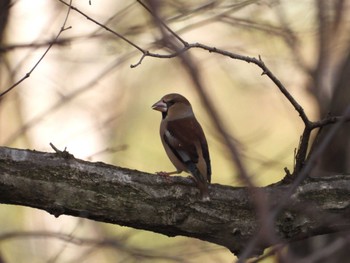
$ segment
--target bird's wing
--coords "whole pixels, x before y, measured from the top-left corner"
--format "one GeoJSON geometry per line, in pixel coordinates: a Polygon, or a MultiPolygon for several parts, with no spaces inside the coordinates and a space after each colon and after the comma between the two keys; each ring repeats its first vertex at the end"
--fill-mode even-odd
{"type": "Polygon", "coordinates": [[[190,162],[194,164],[200,164],[204,163],[206,172],[206,173],[202,175],[207,177],[206,178],[210,183],[211,175],[211,171],[210,160],[207,142],[203,131],[198,121],[194,118],[185,118],[177,120],[169,121],[166,126],[166,131],[164,134],[164,139],[165,141],[173,152],[182,162],[186,163],[190,162]]]}
{"type": "Polygon", "coordinates": [[[193,136],[194,130],[190,125],[193,122],[188,118],[184,119],[177,120],[169,121],[166,126],[166,130],[163,136],[165,141],[171,149],[176,156],[184,163],[190,161],[194,163],[198,163],[198,154],[195,143],[196,138],[193,136]]]}

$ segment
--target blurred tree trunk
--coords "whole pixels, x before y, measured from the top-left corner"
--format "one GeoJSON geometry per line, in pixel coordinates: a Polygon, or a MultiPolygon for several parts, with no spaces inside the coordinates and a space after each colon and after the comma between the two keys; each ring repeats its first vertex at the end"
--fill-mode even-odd
{"type": "MultiPolygon", "coordinates": [[[[1,48],[4,44],[4,38],[6,26],[8,21],[10,6],[10,0],[2,0],[0,3],[0,46],[1,48]]],[[[3,63],[4,58],[3,55],[5,53],[3,53],[0,48],[0,65],[4,64],[3,63]]],[[[0,80],[2,79],[0,76],[0,80]]],[[[1,70],[0,73],[1,75],[1,70]]],[[[0,83],[1,85],[1,81],[0,83]]]]}
{"type": "Polygon", "coordinates": [[[2,45],[3,36],[4,38],[4,33],[7,23],[9,15],[10,4],[10,0],[2,0],[0,3],[0,42],[2,45]]]}
{"type": "MultiPolygon", "coordinates": [[[[8,21],[10,6],[10,0],[2,0],[0,3],[0,47],[3,46],[4,42],[4,37],[6,26],[8,21]]],[[[3,59],[3,54],[0,49],[0,65],[4,64],[3,63],[4,57],[3,59]]],[[[1,249],[0,251],[0,263],[6,262],[5,261],[1,254],[1,249]]],[[[0,87],[2,86],[1,79],[3,79],[2,76],[2,71],[0,67],[0,87]]],[[[0,104],[1,106],[1,98],[0,100],[0,104]]],[[[0,111],[1,111],[1,107],[0,106],[0,111]]]]}
{"type": "MultiPolygon", "coordinates": [[[[349,173],[350,171],[350,136],[350,124],[346,123],[338,132],[326,149],[322,155],[319,165],[321,170],[328,173],[349,173]]],[[[348,52],[342,67],[341,67],[339,76],[335,85],[334,91],[329,110],[330,115],[342,115],[346,108],[350,102],[350,49],[348,52]]],[[[331,128],[333,127],[329,126],[324,128],[320,132],[317,144],[321,144],[331,128]]]]}
{"type": "MultiPolygon", "coordinates": [[[[11,57],[7,55],[9,52],[5,48],[9,46],[8,39],[6,36],[6,31],[10,22],[11,10],[15,4],[15,2],[11,2],[11,0],[2,0],[0,3],[0,93],[4,91],[11,86],[15,82],[16,70],[13,70],[11,57]]],[[[23,125],[23,121],[21,112],[22,106],[18,93],[14,91],[3,97],[0,97],[0,144],[2,145],[6,142],[7,138],[11,136],[17,129],[23,125]]],[[[14,146],[19,142],[23,144],[28,145],[28,141],[24,132],[22,138],[11,145],[14,146]]]]}

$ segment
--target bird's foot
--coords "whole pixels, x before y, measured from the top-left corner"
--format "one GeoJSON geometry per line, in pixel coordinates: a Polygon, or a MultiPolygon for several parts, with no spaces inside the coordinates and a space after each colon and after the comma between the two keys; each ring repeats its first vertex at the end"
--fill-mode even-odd
{"type": "Polygon", "coordinates": [[[159,171],[161,172],[156,172],[156,174],[161,176],[166,177],[174,174],[178,174],[182,172],[181,171],[177,171],[169,172],[159,171]]]}
{"type": "Polygon", "coordinates": [[[173,173],[161,171],[160,172],[156,172],[156,175],[158,175],[165,179],[168,183],[169,182],[171,181],[171,177],[169,176],[173,173]]]}
{"type": "Polygon", "coordinates": [[[161,172],[156,172],[156,176],[157,175],[164,177],[169,177],[170,175],[170,173],[169,172],[159,171],[161,172]]]}

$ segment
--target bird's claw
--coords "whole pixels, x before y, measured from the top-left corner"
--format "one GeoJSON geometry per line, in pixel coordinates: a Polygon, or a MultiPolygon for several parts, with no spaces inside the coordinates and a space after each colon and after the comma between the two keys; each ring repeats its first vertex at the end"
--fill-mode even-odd
{"type": "Polygon", "coordinates": [[[156,172],[157,175],[164,177],[168,177],[169,175],[169,173],[168,172],[160,171],[161,172],[156,172]]]}
{"type": "Polygon", "coordinates": [[[170,182],[170,174],[172,173],[161,171],[160,172],[156,172],[156,175],[158,175],[165,179],[167,182],[170,182]]]}

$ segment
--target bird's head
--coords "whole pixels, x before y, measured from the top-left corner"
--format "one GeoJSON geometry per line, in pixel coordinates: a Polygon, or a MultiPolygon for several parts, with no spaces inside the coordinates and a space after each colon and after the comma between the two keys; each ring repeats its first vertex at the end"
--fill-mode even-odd
{"type": "Polygon", "coordinates": [[[183,96],[179,94],[175,93],[164,95],[159,101],[152,105],[152,109],[162,112],[163,118],[167,118],[169,120],[179,119],[188,117],[193,116],[193,113],[191,105],[187,99],[183,96]]]}

